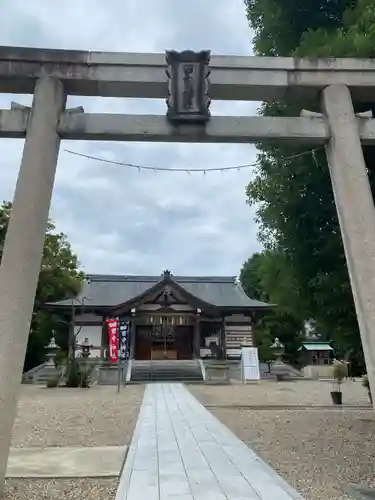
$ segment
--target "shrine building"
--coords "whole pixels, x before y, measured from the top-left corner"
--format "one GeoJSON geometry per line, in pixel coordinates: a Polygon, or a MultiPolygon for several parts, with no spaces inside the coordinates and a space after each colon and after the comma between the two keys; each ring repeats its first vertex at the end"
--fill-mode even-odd
{"type": "Polygon", "coordinates": [[[165,271],[162,276],[148,276],[88,275],[77,298],[60,301],[51,306],[55,309],[64,309],[73,312],[75,330],[78,334],[78,343],[87,338],[92,346],[91,357],[106,359],[108,351],[108,333],[105,323],[106,318],[117,318],[130,320],[130,358],[140,360],[150,360],[165,359],[182,360],[209,357],[212,342],[223,347],[228,358],[239,357],[241,345],[252,346],[252,322],[254,315],[270,306],[265,303],[249,298],[235,277],[193,277],[173,276],[169,271],[165,271]]]}

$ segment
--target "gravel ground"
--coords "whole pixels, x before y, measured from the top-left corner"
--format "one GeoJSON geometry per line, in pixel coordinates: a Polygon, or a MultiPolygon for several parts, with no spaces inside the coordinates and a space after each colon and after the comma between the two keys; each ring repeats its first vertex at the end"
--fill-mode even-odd
{"type": "MultiPolygon", "coordinates": [[[[332,406],[329,392],[332,387],[330,383],[305,381],[279,383],[264,381],[257,385],[209,386],[200,385],[188,387],[192,393],[235,433],[252,447],[296,488],[308,500],[345,500],[349,498],[344,493],[344,488],[352,483],[375,488],[373,469],[375,461],[375,418],[371,409],[362,409],[368,402],[367,395],[360,382],[346,382],[343,387],[344,404],[360,406],[358,409],[346,408],[338,409],[332,406]],[[300,408],[287,409],[293,405],[300,405],[300,408]]],[[[13,446],[94,446],[124,444],[130,441],[144,390],[143,386],[129,386],[118,395],[114,387],[94,387],[88,390],[62,389],[48,389],[32,386],[23,386],[13,438],[13,446]]],[[[12,479],[7,481],[4,500],[50,500],[54,499],[111,500],[115,498],[117,479],[92,479],[24,480],[12,479]]]]}
{"type": "Polygon", "coordinates": [[[267,461],[292,485],[308,500],[342,500],[348,498],[342,491],[352,483],[375,488],[374,466],[375,460],[375,420],[372,410],[359,411],[353,410],[230,410],[213,410],[215,415],[245,442],[251,446],[263,458],[267,461]]]}
{"type": "Polygon", "coordinates": [[[44,387],[28,385],[23,385],[19,403],[18,414],[14,425],[12,447],[74,446],[99,446],[122,445],[130,442],[144,391],[144,386],[138,385],[128,386],[118,394],[116,387],[94,386],[89,389],[70,389],[66,388],[48,389],[44,387]]]}
{"type": "Polygon", "coordinates": [[[338,408],[333,407],[330,397],[331,384],[323,382],[298,381],[281,383],[262,382],[258,385],[234,386],[195,386],[189,388],[218,418],[268,462],[293,486],[308,500],[347,500],[344,489],[351,484],[359,484],[365,487],[375,487],[374,465],[375,461],[375,418],[372,409],[362,409],[368,402],[366,393],[359,382],[348,382],[344,384],[343,391],[344,402],[353,405],[359,405],[359,409],[338,408]],[[305,409],[298,408],[288,409],[276,408],[271,405],[297,405],[315,406],[305,409]],[[253,408],[239,408],[238,405],[249,405],[253,408]],[[262,408],[256,409],[257,404],[262,408]]]}
{"type": "MultiPolygon", "coordinates": [[[[91,446],[122,445],[130,442],[145,388],[140,385],[128,386],[118,394],[116,387],[95,386],[89,389],[47,389],[43,387],[23,385],[13,434],[12,447],[79,446],[91,446]]],[[[104,500],[114,500],[119,480],[104,478],[102,479],[21,479],[10,479],[6,481],[4,500],[53,500],[57,499],[104,500]]]]}
{"type": "MultiPolygon", "coordinates": [[[[242,384],[221,386],[199,385],[189,387],[192,393],[205,405],[311,405],[323,405],[332,406],[332,402],[330,392],[332,389],[332,382],[327,381],[306,381],[286,382],[262,381],[257,384],[242,384]]],[[[342,388],[344,405],[369,405],[367,393],[360,380],[355,382],[349,381],[344,382],[342,388]]]]}
{"type": "Polygon", "coordinates": [[[54,500],[58,499],[63,500],[112,500],[115,498],[118,480],[116,479],[68,479],[46,480],[12,480],[6,480],[6,486],[4,500],[54,500]]]}

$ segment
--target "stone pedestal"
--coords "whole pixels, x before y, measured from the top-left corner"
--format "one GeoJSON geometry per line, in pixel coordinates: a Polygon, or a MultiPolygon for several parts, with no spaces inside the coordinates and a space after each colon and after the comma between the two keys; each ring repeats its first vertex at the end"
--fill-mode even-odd
{"type": "Polygon", "coordinates": [[[59,378],[61,377],[62,371],[61,369],[57,369],[53,364],[51,365],[48,364],[44,367],[43,372],[43,379],[47,382],[54,379],[59,378]]]}
{"type": "Polygon", "coordinates": [[[285,364],[284,364],[282,360],[276,360],[272,367],[271,371],[272,375],[276,376],[276,380],[280,381],[288,379],[291,379],[290,368],[285,364]]]}
{"type": "Polygon", "coordinates": [[[102,366],[99,368],[98,377],[98,385],[111,385],[116,386],[118,383],[118,369],[117,365],[112,365],[114,366],[102,366]]]}

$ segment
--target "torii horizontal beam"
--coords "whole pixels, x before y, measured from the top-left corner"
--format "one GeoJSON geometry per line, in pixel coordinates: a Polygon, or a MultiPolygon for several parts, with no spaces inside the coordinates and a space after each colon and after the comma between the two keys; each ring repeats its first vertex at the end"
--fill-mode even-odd
{"type": "Polygon", "coordinates": [[[323,144],[329,140],[328,126],[323,118],[277,118],[259,117],[255,116],[241,117],[215,116],[205,126],[199,125],[184,125],[174,126],[169,123],[165,116],[150,115],[92,114],[64,114],[61,118],[58,130],[61,137],[65,139],[98,140],[107,141],[174,142],[201,143],[250,143],[279,141],[288,142],[300,142],[306,145],[314,145],[323,144]]]}
{"type": "MultiPolygon", "coordinates": [[[[15,93],[32,94],[38,78],[48,75],[61,79],[66,94],[77,95],[113,97],[154,98],[165,99],[168,93],[165,54],[99,52],[70,50],[58,50],[2,46],[0,50],[0,93],[15,93]]],[[[213,100],[264,101],[278,99],[289,94],[295,99],[313,97],[329,85],[345,83],[349,88],[354,100],[371,102],[374,96],[375,82],[375,62],[370,59],[333,58],[319,59],[309,59],[243,56],[213,56],[210,63],[210,94],[213,100]]]]}
{"type": "MultiPolygon", "coordinates": [[[[283,118],[251,116],[243,117],[213,116],[205,128],[199,125],[172,126],[167,120],[165,116],[152,115],[92,114],[67,111],[61,115],[58,130],[61,139],[77,140],[153,142],[223,143],[287,142],[309,146],[325,145],[330,138],[329,128],[325,119],[320,117],[299,117],[283,118]]],[[[30,110],[25,108],[10,110],[0,110],[0,138],[25,138],[30,110]]],[[[358,118],[359,131],[362,144],[366,146],[375,145],[375,120],[367,118],[358,118]]]]}

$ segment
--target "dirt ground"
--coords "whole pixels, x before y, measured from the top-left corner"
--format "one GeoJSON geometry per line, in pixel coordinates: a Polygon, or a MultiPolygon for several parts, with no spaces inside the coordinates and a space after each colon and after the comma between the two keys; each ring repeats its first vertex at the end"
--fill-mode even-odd
{"type": "Polygon", "coordinates": [[[308,500],[342,500],[350,498],[345,493],[345,489],[351,484],[359,484],[366,487],[375,487],[375,478],[373,473],[375,460],[375,417],[366,393],[360,382],[346,382],[343,387],[343,400],[349,407],[338,408],[333,406],[330,397],[331,384],[327,382],[302,381],[294,382],[278,382],[263,381],[258,384],[227,386],[189,386],[190,391],[237,435],[269,463],[293,486],[308,500]]]}

